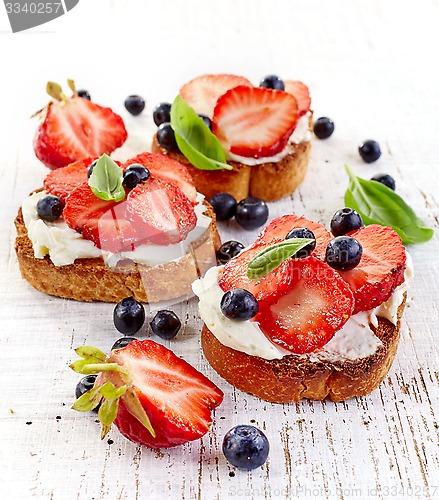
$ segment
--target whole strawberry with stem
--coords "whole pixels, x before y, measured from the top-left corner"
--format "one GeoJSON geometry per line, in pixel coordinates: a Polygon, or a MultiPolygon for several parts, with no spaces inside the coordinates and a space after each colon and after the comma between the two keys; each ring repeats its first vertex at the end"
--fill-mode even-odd
{"type": "Polygon", "coordinates": [[[47,93],[53,98],[48,105],[33,115],[39,117],[41,122],[34,137],[34,150],[38,159],[50,169],[56,169],[84,159],[90,157],[98,157],[105,153],[109,154],[122,145],[127,138],[127,132],[122,118],[111,110],[79,96],[73,80],[68,80],[68,84],[73,93],[72,97],[67,97],[59,84],[50,81],[46,87],[47,93]]]}
{"type": "Polygon", "coordinates": [[[223,393],[219,388],[193,367],[162,345],[150,340],[135,340],[124,348],[114,350],[107,356],[97,348],[88,346],[79,347],[75,352],[82,358],[69,366],[75,371],[82,374],[98,374],[94,387],[81,396],[73,405],[73,409],[86,412],[100,405],[98,416],[102,426],[101,439],[106,436],[113,422],[124,436],[134,442],[150,447],[173,447],[200,438],[209,430],[212,422],[211,411],[223,401],[223,393]]]}

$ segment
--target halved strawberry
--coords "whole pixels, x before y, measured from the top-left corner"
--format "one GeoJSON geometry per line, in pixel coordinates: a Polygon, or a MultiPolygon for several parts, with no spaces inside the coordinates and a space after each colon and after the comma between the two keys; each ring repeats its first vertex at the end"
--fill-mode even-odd
{"type": "Polygon", "coordinates": [[[273,342],[294,353],[302,353],[311,352],[324,346],[346,322],[352,314],[354,306],[354,298],[348,285],[337,273],[325,263],[311,256],[303,259],[290,259],[291,265],[291,282],[287,291],[279,291],[276,302],[271,304],[259,303],[259,313],[253,320],[258,322],[262,330],[273,342]]]}
{"type": "Polygon", "coordinates": [[[101,403],[98,415],[102,422],[102,439],[108,431],[113,420],[121,433],[131,441],[154,448],[176,446],[202,437],[210,428],[212,421],[211,411],[221,403],[224,395],[220,389],[197,370],[164,346],[149,340],[135,340],[126,347],[114,350],[107,356],[97,349],[89,347],[76,350],[84,359],[70,365],[76,371],[87,374],[87,363],[94,365],[93,373],[100,373],[92,389],[79,398],[72,408],[85,412],[101,403]]]}
{"type": "Polygon", "coordinates": [[[183,98],[196,112],[212,118],[214,109],[218,99],[221,96],[229,90],[240,85],[251,87],[252,85],[250,81],[241,76],[225,74],[209,74],[197,77],[184,85],[180,90],[180,93],[183,98]]]}
{"type": "Polygon", "coordinates": [[[140,154],[124,163],[121,168],[126,169],[130,164],[139,163],[146,167],[154,177],[162,179],[178,186],[186,195],[191,201],[195,201],[197,193],[193,180],[186,167],[177,161],[162,155],[145,152],[140,154]]]}
{"type": "Polygon", "coordinates": [[[320,224],[303,217],[295,215],[285,215],[275,219],[268,224],[255,241],[255,244],[263,243],[269,245],[279,242],[284,240],[289,231],[298,228],[308,228],[313,232],[316,239],[316,247],[313,252],[312,255],[323,260],[325,259],[326,247],[328,243],[332,238],[331,234],[320,224]]]}
{"type": "Polygon", "coordinates": [[[265,301],[270,302],[274,296],[276,296],[288,287],[290,282],[290,260],[285,261],[277,268],[264,277],[257,279],[250,279],[247,275],[247,270],[249,262],[261,251],[268,246],[263,244],[254,244],[254,245],[226,263],[224,267],[222,275],[218,283],[222,290],[225,292],[233,288],[243,288],[251,292],[259,302],[265,301]]]}
{"type": "Polygon", "coordinates": [[[286,92],[294,96],[297,102],[298,106],[299,116],[302,116],[308,112],[311,104],[311,100],[308,87],[300,81],[287,80],[284,82],[285,86],[285,92],[286,92]]]}
{"type": "Polygon", "coordinates": [[[86,99],[79,97],[76,93],[70,98],[66,97],[59,86],[53,86],[50,95],[56,99],[50,102],[39,114],[42,120],[34,138],[34,148],[36,156],[49,168],[56,169],[89,157],[98,157],[105,153],[109,154],[124,143],[127,137],[127,133],[122,118],[110,109],[98,105],[86,99]]]}
{"type": "Polygon", "coordinates": [[[349,284],[355,298],[355,312],[371,310],[389,299],[394,289],[404,281],[404,275],[406,259],[406,254],[399,235],[391,228],[373,224],[348,233],[348,236],[354,237],[361,243],[363,250],[360,262],[352,271],[339,271],[340,276],[349,284]]]}
{"type": "Polygon", "coordinates": [[[230,90],[218,99],[214,112],[212,123],[212,131],[218,138],[226,150],[234,154],[254,158],[267,157],[275,155],[284,149],[296,125],[298,117],[298,110],[295,98],[288,93],[269,89],[243,86],[239,86],[230,90]]]}
{"type": "Polygon", "coordinates": [[[145,241],[160,245],[167,245],[183,241],[191,230],[195,228],[197,219],[192,203],[184,193],[176,185],[152,176],[146,182],[139,184],[128,193],[126,208],[136,229],[139,241],[145,241]]]}
{"type": "Polygon", "coordinates": [[[44,187],[46,191],[59,197],[65,202],[66,197],[77,187],[87,181],[88,177],[88,169],[90,165],[96,158],[87,158],[87,159],[76,162],[62,168],[50,172],[44,180],[44,187]]]}

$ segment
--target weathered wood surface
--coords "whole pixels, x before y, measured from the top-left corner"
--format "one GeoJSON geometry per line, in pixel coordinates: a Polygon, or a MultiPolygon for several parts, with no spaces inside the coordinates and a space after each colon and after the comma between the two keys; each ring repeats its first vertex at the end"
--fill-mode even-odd
{"type": "MultiPolygon", "coordinates": [[[[439,498],[438,418],[439,404],[439,362],[438,347],[439,243],[437,233],[430,243],[411,248],[416,274],[402,326],[402,338],[395,363],[382,386],[370,396],[341,403],[313,402],[285,405],[268,404],[231,388],[210,369],[199,348],[201,324],[194,299],[174,306],[184,323],[182,333],[166,344],[213,379],[225,391],[225,402],[216,412],[212,431],[201,440],[175,449],[154,451],[131,444],[115,431],[102,443],[94,416],[78,414],[70,409],[78,376],[66,367],[76,357],[72,348],[85,343],[108,349],[118,336],[112,324],[112,305],[84,304],[42,296],[20,279],[13,248],[14,236],[13,219],[22,199],[41,183],[46,171],[33,156],[31,141],[35,125],[26,118],[46,101],[43,92],[45,80],[75,77],[80,87],[88,87],[96,101],[107,104],[123,114],[131,137],[117,157],[148,148],[152,109],[158,101],[172,99],[180,84],[203,72],[243,73],[256,82],[265,74],[273,72],[310,83],[316,116],[328,115],[335,120],[336,134],[328,141],[314,141],[310,172],[300,189],[291,197],[270,205],[270,218],[292,211],[328,223],[333,212],[341,206],[347,178],[342,165],[346,162],[365,178],[382,171],[395,176],[398,191],[430,227],[439,228],[439,185],[437,132],[439,128],[438,76],[433,49],[438,47],[439,4],[433,0],[418,2],[355,2],[227,1],[152,2],[83,0],[71,13],[33,34],[12,35],[0,34],[2,60],[0,159],[1,196],[0,285],[2,293],[0,347],[1,406],[0,410],[2,498],[107,499],[144,499],[165,495],[171,499],[280,498],[439,498]],[[237,423],[254,423],[265,431],[272,445],[268,461],[262,468],[248,473],[236,471],[226,463],[221,451],[222,436],[237,423]],[[357,143],[371,137],[382,143],[383,155],[377,164],[364,165],[356,154],[357,143]],[[138,92],[148,98],[147,113],[137,119],[128,116],[122,105],[125,95],[138,92]]],[[[219,226],[224,240],[233,237],[249,244],[257,232],[241,232],[233,222],[219,226]]]]}

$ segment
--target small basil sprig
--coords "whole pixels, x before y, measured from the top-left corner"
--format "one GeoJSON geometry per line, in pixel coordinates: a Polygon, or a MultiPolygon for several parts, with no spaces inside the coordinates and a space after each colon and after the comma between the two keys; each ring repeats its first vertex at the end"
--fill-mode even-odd
{"type": "Polygon", "coordinates": [[[174,131],[177,144],[180,150],[187,159],[197,168],[201,170],[219,170],[223,169],[232,170],[231,166],[227,164],[225,152],[216,136],[210,130],[206,125],[203,120],[186,102],[179,94],[175,99],[171,107],[171,126],[174,131]]]}
{"type": "Polygon", "coordinates": [[[291,238],[272,245],[264,249],[260,252],[249,262],[247,270],[247,276],[251,279],[258,279],[268,274],[277,268],[286,260],[292,257],[300,250],[315,240],[307,238],[291,238]]]}
{"type": "Polygon", "coordinates": [[[123,171],[108,155],[103,154],[94,167],[88,182],[93,193],[99,198],[103,200],[113,201],[117,202],[122,201],[125,197],[125,191],[123,185],[123,171]]]}
{"type": "Polygon", "coordinates": [[[392,227],[400,236],[403,244],[413,244],[426,242],[432,238],[433,234],[433,230],[429,228],[425,228],[422,221],[416,215],[412,208],[408,206],[402,198],[389,188],[380,182],[366,180],[356,176],[348,165],[344,165],[349,176],[349,185],[345,195],[345,205],[356,210],[362,216],[363,220],[366,225],[375,224],[392,227]]]}

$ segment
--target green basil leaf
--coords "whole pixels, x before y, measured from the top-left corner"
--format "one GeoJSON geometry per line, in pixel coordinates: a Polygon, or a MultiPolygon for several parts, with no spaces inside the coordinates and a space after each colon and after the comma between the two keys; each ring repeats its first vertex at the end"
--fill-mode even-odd
{"type": "Polygon", "coordinates": [[[88,181],[90,187],[95,196],[103,200],[113,201],[117,202],[122,201],[125,197],[125,191],[123,185],[123,171],[108,155],[103,154],[96,164],[88,181]]]}
{"type": "Polygon", "coordinates": [[[260,252],[249,262],[247,270],[247,276],[251,279],[258,279],[268,274],[281,265],[286,260],[292,257],[300,250],[315,240],[307,238],[292,238],[267,247],[260,252]]]}
{"type": "Polygon", "coordinates": [[[221,170],[223,169],[232,170],[231,166],[227,164],[225,152],[216,136],[210,130],[204,122],[179,94],[175,99],[171,107],[171,125],[174,131],[178,146],[183,155],[197,168],[201,170],[221,170]]]}
{"type": "Polygon", "coordinates": [[[352,170],[346,164],[345,167],[350,179],[348,188],[345,193],[345,205],[356,210],[362,216],[363,220],[366,225],[375,224],[392,227],[400,236],[404,244],[413,244],[426,242],[431,239],[434,233],[432,229],[423,227],[423,223],[416,215],[412,208],[406,204],[402,198],[388,187],[379,182],[371,181],[355,176],[352,170]]]}

